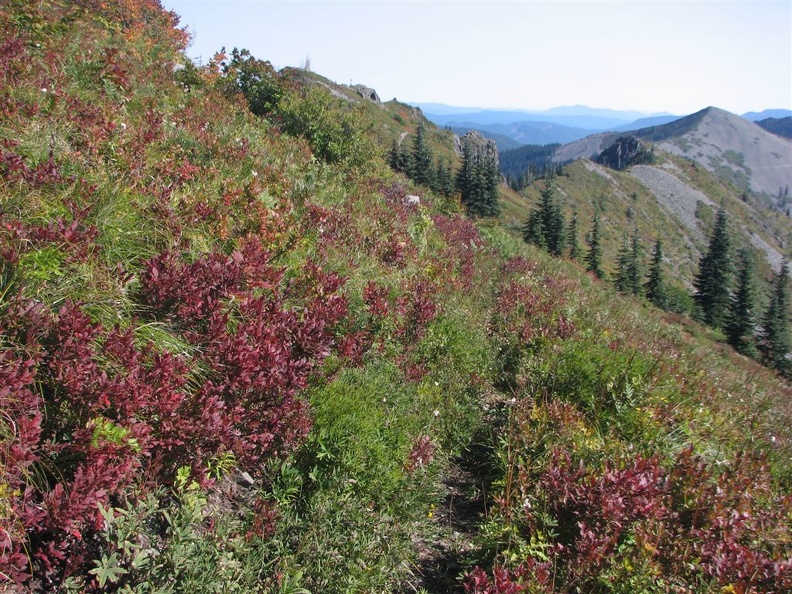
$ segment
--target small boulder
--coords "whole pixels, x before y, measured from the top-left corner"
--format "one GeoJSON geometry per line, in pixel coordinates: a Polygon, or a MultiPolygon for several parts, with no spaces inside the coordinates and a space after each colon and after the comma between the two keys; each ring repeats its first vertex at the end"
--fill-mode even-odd
{"type": "Polygon", "coordinates": [[[233,477],[235,483],[244,488],[249,489],[255,486],[255,482],[253,478],[245,471],[241,471],[237,469],[233,477]]]}
{"type": "Polygon", "coordinates": [[[376,91],[371,88],[361,84],[351,86],[360,96],[373,102],[378,104],[382,103],[376,91]]]}

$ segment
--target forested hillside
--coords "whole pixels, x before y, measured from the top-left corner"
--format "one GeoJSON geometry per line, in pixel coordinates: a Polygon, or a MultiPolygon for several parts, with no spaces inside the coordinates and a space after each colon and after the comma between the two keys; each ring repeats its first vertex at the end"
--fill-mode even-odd
{"type": "Polygon", "coordinates": [[[506,221],[520,198],[492,182],[493,155],[427,123],[418,111],[395,102],[384,104],[304,70],[275,71],[264,57],[233,49],[198,67],[185,58],[186,34],[156,0],[10,0],[0,5],[0,586],[8,592],[260,593],[781,592],[792,590],[792,385],[724,344],[712,329],[618,291],[567,258],[553,258],[493,216],[502,208],[506,221]],[[387,162],[405,146],[408,157],[401,172],[387,162]],[[438,171],[452,175],[453,184],[438,184],[438,171]]]}

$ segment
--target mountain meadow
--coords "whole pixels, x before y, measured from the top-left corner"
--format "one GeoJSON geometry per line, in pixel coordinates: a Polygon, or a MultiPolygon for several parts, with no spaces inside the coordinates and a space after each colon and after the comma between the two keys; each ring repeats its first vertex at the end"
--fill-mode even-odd
{"type": "MultiPolygon", "coordinates": [[[[203,65],[186,59],[187,34],[157,0],[3,0],[0,14],[0,591],[16,593],[505,594],[532,593],[780,593],[792,591],[792,390],[789,353],[788,187],[768,194],[751,187],[754,157],[702,148],[706,164],[684,152],[705,142],[677,121],[678,142],[654,130],[571,163],[529,148],[520,183],[503,183],[495,144],[472,132],[460,137],[425,120],[420,109],[378,98],[372,88],[340,86],[306,69],[274,69],[265,57],[230,48],[203,65]]],[[[706,110],[693,122],[731,121],[717,110],[706,110]]]]}

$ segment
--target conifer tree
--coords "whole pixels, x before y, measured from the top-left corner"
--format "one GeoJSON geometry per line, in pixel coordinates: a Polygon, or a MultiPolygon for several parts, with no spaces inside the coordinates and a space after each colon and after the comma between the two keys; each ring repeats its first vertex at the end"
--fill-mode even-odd
{"type": "Polygon", "coordinates": [[[388,164],[393,170],[404,173],[407,173],[409,166],[410,156],[402,145],[395,139],[394,139],[388,155],[388,164]]]}
{"type": "Polygon", "coordinates": [[[431,187],[433,182],[433,156],[431,148],[426,139],[425,128],[423,121],[419,121],[416,133],[413,142],[409,175],[411,179],[417,183],[431,187]]]}
{"type": "Polygon", "coordinates": [[[460,194],[468,215],[472,217],[483,216],[496,216],[500,211],[498,190],[500,175],[495,157],[491,155],[484,157],[467,140],[463,143],[462,152],[462,164],[456,175],[456,187],[460,194]]]}
{"type": "Polygon", "coordinates": [[[789,374],[792,370],[792,365],[787,357],[792,347],[792,339],[790,338],[788,312],[789,307],[788,280],[789,268],[788,261],[784,260],[780,270],[774,277],[772,285],[773,289],[768,306],[763,318],[761,328],[761,337],[759,345],[765,364],[782,373],[789,374]]]}
{"type": "Polygon", "coordinates": [[[436,169],[435,169],[433,190],[445,196],[451,196],[454,191],[454,179],[452,174],[450,162],[444,160],[438,159],[436,169]]]}
{"type": "Polygon", "coordinates": [[[625,235],[617,255],[617,266],[613,281],[618,291],[624,293],[630,292],[631,278],[630,267],[631,269],[631,254],[627,236],[625,235]]]}
{"type": "Polygon", "coordinates": [[[466,141],[462,143],[462,153],[461,166],[457,172],[455,181],[456,189],[460,192],[461,200],[469,215],[471,215],[473,198],[474,182],[474,159],[473,150],[469,142],[466,141]]]}
{"type": "Polygon", "coordinates": [[[496,216],[500,214],[499,193],[500,172],[494,155],[488,154],[483,160],[483,170],[482,174],[483,178],[483,190],[484,194],[483,198],[486,216],[496,216]]]}
{"type": "Polygon", "coordinates": [[[566,240],[564,218],[560,206],[554,198],[552,185],[548,184],[541,192],[541,201],[539,207],[532,212],[524,227],[524,238],[526,242],[531,243],[545,249],[554,255],[558,256],[562,255],[566,240]]]}
{"type": "Polygon", "coordinates": [[[630,264],[628,270],[628,279],[629,291],[634,295],[638,296],[642,293],[641,276],[641,248],[639,239],[637,229],[634,229],[631,242],[630,259],[630,264]]]}
{"type": "Polygon", "coordinates": [[[722,328],[725,322],[730,300],[729,288],[730,284],[732,263],[730,251],[731,247],[726,210],[722,206],[718,212],[707,252],[700,260],[698,274],[694,282],[695,289],[694,300],[700,311],[702,319],[709,325],[715,328],[722,328]]]}
{"type": "Polygon", "coordinates": [[[531,211],[526,222],[523,227],[523,238],[525,242],[536,246],[546,251],[547,247],[545,237],[543,230],[542,220],[540,210],[535,209],[531,211]]]}
{"type": "Polygon", "coordinates": [[[602,267],[602,252],[600,242],[600,225],[599,216],[595,213],[593,220],[593,226],[591,231],[587,238],[588,250],[586,257],[586,270],[593,273],[596,277],[601,279],[605,276],[602,267]]]}
{"type": "Polygon", "coordinates": [[[647,298],[656,306],[664,309],[667,305],[667,294],[662,271],[663,254],[662,245],[662,241],[659,237],[655,243],[652,254],[652,261],[650,267],[649,276],[645,286],[647,298]]]}
{"type": "Polygon", "coordinates": [[[741,250],[740,266],[737,273],[738,286],[731,299],[725,326],[725,331],[728,343],[739,352],[748,356],[755,357],[757,353],[754,337],[756,323],[754,310],[755,306],[754,286],[752,275],[753,261],[750,254],[747,250],[741,250]]]}
{"type": "Polygon", "coordinates": [[[468,199],[468,207],[469,213],[473,216],[480,217],[487,216],[488,210],[486,196],[486,184],[484,172],[483,158],[479,152],[474,151],[470,180],[468,199]]]}
{"type": "Polygon", "coordinates": [[[569,246],[569,258],[574,261],[580,258],[580,248],[577,235],[578,218],[577,213],[575,210],[569,224],[567,234],[567,243],[569,246]]]}

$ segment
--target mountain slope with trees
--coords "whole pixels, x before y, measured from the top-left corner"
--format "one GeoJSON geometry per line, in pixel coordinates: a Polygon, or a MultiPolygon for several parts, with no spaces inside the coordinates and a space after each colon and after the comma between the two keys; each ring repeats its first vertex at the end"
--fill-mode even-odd
{"type": "MultiPolygon", "coordinates": [[[[201,67],[183,57],[188,36],[155,0],[9,2],[0,7],[0,392],[0,582],[10,592],[258,592],[262,593],[608,591],[778,592],[792,588],[792,409],[792,387],[777,374],[723,345],[717,333],[689,319],[665,312],[586,273],[581,265],[526,244],[510,220],[533,203],[495,183],[492,158],[425,121],[418,110],[340,85],[305,70],[275,68],[244,50],[221,52],[201,67]],[[453,174],[454,188],[436,187],[439,170],[453,174]],[[388,164],[395,142],[408,156],[388,164]]],[[[787,276],[776,278],[759,350],[777,356],[781,343],[768,338],[783,326],[787,276]]],[[[602,220],[602,245],[614,243],[611,202],[605,195],[594,202],[578,201],[581,246],[589,221],[602,220]]],[[[562,174],[548,199],[558,215],[582,189],[562,174]]],[[[612,182],[580,162],[568,167],[590,181],[612,182]]],[[[612,172],[624,191],[641,190],[627,172],[612,172]]],[[[660,207],[647,204],[645,213],[662,218],[660,207]]],[[[568,248],[576,243],[564,218],[568,248]]]]}
{"type": "MultiPolygon", "coordinates": [[[[792,140],[775,135],[740,117],[717,108],[709,107],[687,117],[665,124],[632,131],[631,135],[653,144],[659,149],[693,162],[744,191],[764,195],[773,201],[778,208],[784,209],[783,197],[792,177],[792,140]]],[[[562,162],[579,158],[591,158],[612,145],[617,138],[623,134],[609,132],[591,136],[563,146],[556,153],[554,160],[562,162]]]]}

